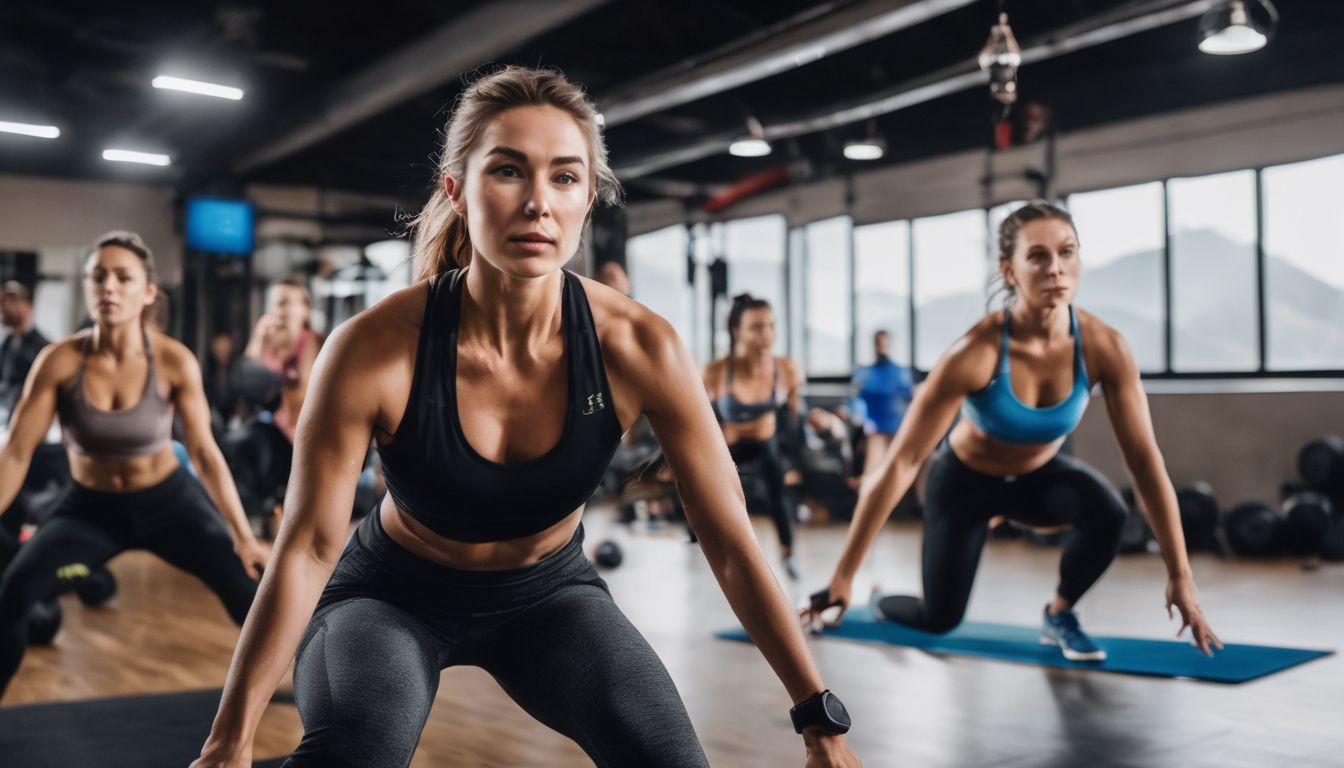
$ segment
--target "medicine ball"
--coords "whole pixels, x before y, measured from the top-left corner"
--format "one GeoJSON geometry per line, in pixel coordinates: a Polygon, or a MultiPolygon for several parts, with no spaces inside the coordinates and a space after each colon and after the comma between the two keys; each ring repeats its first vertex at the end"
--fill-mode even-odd
{"type": "Polygon", "coordinates": [[[623,562],[623,552],[617,543],[610,540],[606,540],[599,544],[596,550],[594,561],[600,566],[607,568],[616,568],[623,562]]]}
{"type": "Polygon", "coordinates": [[[1239,555],[1257,557],[1275,555],[1281,550],[1283,542],[1283,518],[1278,509],[1266,503],[1258,501],[1248,501],[1237,505],[1228,512],[1224,522],[1229,546],[1239,555]]]}

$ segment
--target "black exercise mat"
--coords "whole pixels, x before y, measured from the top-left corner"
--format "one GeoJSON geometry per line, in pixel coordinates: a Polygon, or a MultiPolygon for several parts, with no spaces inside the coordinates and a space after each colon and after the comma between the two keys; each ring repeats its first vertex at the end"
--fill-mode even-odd
{"type": "MultiPolygon", "coordinates": [[[[27,768],[185,768],[195,759],[208,734],[220,700],[220,689],[176,693],[51,703],[0,708],[0,765],[27,768]]],[[[279,768],[284,758],[255,762],[255,768],[279,768]]]]}

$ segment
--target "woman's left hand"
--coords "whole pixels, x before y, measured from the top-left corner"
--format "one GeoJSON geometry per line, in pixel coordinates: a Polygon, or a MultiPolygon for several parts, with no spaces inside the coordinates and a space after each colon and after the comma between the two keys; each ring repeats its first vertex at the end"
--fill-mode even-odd
{"type": "Polygon", "coordinates": [[[806,768],[861,768],[861,763],[858,758],[852,751],[842,735],[828,734],[814,734],[812,729],[806,729],[804,733],[804,740],[807,752],[806,768]]]}
{"type": "Polygon", "coordinates": [[[259,581],[269,559],[269,549],[260,543],[257,539],[249,537],[247,540],[235,542],[235,549],[249,577],[255,581],[259,581]]]}
{"type": "Polygon", "coordinates": [[[1199,604],[1197,591],[1193,578],[1185,577],[1169,579],[1166,589],[1166,607],[1170,618],[1173,616],[1172,610],[1173,606],[1181,613],[1183,623],[1176,636],[1180,637],[1188,626],[1192,632],[1192,642],[1207,656],[1211,656],[1214,648],[1220,650],[1224,647],[1208,625],[1199,604]]]}

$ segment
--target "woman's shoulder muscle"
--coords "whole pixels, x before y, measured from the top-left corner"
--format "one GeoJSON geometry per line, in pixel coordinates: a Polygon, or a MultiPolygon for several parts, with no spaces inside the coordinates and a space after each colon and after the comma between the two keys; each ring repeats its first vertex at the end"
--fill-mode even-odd
{"type": "Polygon", "coordinates": [[[1091,361],[1099,374],[1098,379],[1112,378],[1117,375],[1128,375],[1131,369],[1137,370],[1136,363],[1127,341],[1120,331],[1102,320],[1094,314],[1080,308],[1076,309],[1085,358],[1091,361]]]}
{"type": "Polygon", "coordinates": [[[62,386],[68,382],[80,368],[84,354],[83,347],[90,331],[84,330],[64,339],[49,344],[40,351],[34,361],[30,375],[35,377],[35,381],[38,386],[62,386]]]}
{"type": "Polygon", "coordinates": [[[999,351],[999,342],[1003,326],[1002,316],[998,313],[989,313],[949,346],[930,373],[930,379],[935,379],[963,394],[977,391],[988,385],[992,378],[999,351]]]}

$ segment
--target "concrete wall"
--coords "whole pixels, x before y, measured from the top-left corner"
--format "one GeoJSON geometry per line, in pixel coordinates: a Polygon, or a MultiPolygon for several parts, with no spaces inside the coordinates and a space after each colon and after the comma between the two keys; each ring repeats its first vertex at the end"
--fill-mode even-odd
{"type": "Polygon", "coordinates": [[[59,279],[42,282],[35,296],[36,323],[43,332],[53,338],[68,335],[84,313],[79,287],[80,260],[90,241],[110,229],[129,229],[139,233],[154,252],[161,286],[172,288],[181,284],[183,251],[181,232],[177,224],[175,194],[170,188],[138,184],[80,181],[0,175],[0,248],[38,252],[38,274],[59,279]]]}
{"type": "MultiPolygon", "coordinates": [[[[1314,392],[1303,386],[1294,391],[1254,392],[1155,392],[1163,383],[1149,383],[1149,401],[1157,440],[1176,487],[1202,480],[1210,484],[1223,508],[1250,499],[1278,502],[1280,482],[1298,480],[1296,465],[1297,452],[1306,441],[1328,434],[1344,434],[1344,388],[1338,383],[1321,382],[1314,392]]],[[[1102,471],[1118,487],[1130,484],[1102,399],[1096,396],[1074,436],[1073,453],[1102,471]]]]}

